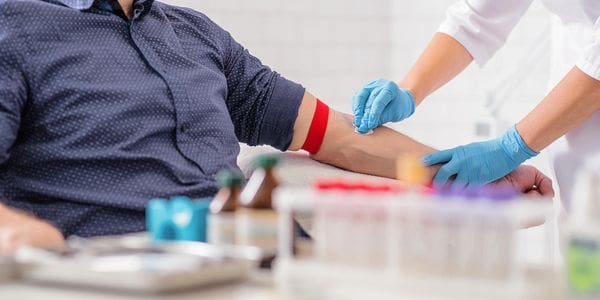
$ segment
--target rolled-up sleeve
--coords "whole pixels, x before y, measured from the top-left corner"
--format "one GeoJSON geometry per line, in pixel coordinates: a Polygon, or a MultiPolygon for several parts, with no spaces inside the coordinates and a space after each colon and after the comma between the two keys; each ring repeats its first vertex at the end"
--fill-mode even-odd
{"type": "Polygon", "coordinates": [[[16,140],[20,124],[21,114],[27,94],[26,89],[26,82],[21,67],[21,62],[19,58],[18,53],[20,46],[14,35],[15,31],[10,23],[6,15],[0,12],[0,165],[8,159],[9,155],[10,149],[16,140]]]}
{"type": "Polygon", "coordinates": [[[504,44],[508,36],[530,6],[533,0],[463,0],[450,7],[447,11],[447,17],[444,23],[439,27],[438,32],[446,34],[454,38],[466,48],[473,57],[475,61],[478,65],[483,66],[504,44]]]}
{"type": "Polygon", "coordinates": [[[594,35],[593,39],[586,47],[583,52],[582,56],[577,63],[576,66],[585,73],[590,76],[596,79],[596,80],[600,80],[600,17],[596,22],[594,26],[594,35]]]}
{"type": "Polygon", "coordinates": [[[263,64],[227,34],[229,38],[228,54],[225,61],[225,72],[228,88],[227,104],[235,129],[238,140],[250,145],[269,145],[283,151],[287,150],[292,140],[294,126],[305,90],[302,86],[287,79],[263,64]]]}

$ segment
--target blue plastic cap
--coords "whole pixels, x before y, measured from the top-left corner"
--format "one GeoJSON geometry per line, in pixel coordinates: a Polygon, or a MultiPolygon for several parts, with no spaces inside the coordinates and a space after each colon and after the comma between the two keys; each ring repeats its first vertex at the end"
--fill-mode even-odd
{"type": "Polygon", "coordinates": [[[170,201],[173,202],[191,202],[191,200],[190,198],[186,196],[178,195],[179,196],[174,196],[170,198],[170,201]]]}
{"type": "Polygon", "coordinates": [[[197,209],[209,209],[210,204],[212,200],[212,198],[200,198],[194,200],[194,203],[197,209]]]}
{"type": "Polygon", "coordinates": [[[187,197],[183,196],[174,196],[169,201],[165,199],[154,199],[149,202],[146,212],[147,220],[146,219],[148,230],[153,240],[157,241],[174,240],[182,240],[206,242],[207,222],[207,216],[209,212],[210,198],[199,199],[194,201],[187,197]]]}
{"type": "Polygon", "coordinates": [[[174,230],[170,221],[170,211],[169,204],[166,199],[153,199],[148,202],[146,213],[146,225],[152,239],[156,241],[167,240],[171,240],[175,238],[174,230]]]}

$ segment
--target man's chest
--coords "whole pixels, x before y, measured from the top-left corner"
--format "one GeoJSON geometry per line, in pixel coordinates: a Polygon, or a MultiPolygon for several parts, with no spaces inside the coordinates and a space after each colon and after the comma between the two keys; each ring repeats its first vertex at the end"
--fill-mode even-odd
{"type": "Polygon", "coordinates": [[[45,21],[30,33],[31,52],[29,56],[29,98],[24,114],[23,130],[29,140],[57,142],[61,148],[84,148],[93,145],[114,149],[115,145],[128,147],[139,144],[150,145],[172,140],[186,156],[193,157],[198,155],[194,149],[203,149],[202,144],[216,145],[214,151],[222,151],[220,148],[237,142],[225,102],[227,95],[227,85],[218,51],[210,47],[190,47],[179,39],[176,32],[168,23],[154,25],[151,18],[142,22],[130,24],[114,16],[95,16],[91,18],[82,14],[82,19],[57,16],[56,20],[45,21]]]}
{"type": "Polygon", "coordinates": [[[32,49],[29,59],[33,70],[29,70],[30,80],[31,108],[46,115],[82,114],[110,114],[120,111],[131,111],[137,116],[149,115],[158,116],[178,115],[181,120],[188,114],[227,114],[225,99],[227,95],[227,83],[216,52],[208,47],[197,47],[193,49],[183,46],[173,29],[166,24],[162,27],[145,24],[129,24],[114,16],[99,16],[90,20],[50,22],[36,31],[30,38],[32,49]]]}

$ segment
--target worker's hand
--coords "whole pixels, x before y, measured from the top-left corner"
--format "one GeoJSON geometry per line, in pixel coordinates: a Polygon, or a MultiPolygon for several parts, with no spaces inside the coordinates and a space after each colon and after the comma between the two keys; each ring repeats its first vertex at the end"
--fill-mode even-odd
{"type": "Polygon", "coordinates": [[[386,123],[404,120],[413,114],[415,109],[414,97],[408,90],[400,88],[396,83],[388,80],[379,79],[371,82],[364,86],[360,91],[356,93],[353,99],[353,113],[355,117],[355,125],[360,133],[365,133],[386,123]]]}
{"type": "Polygon", "coordinates": [[[442,166],[434,177],[434,184],[438,187],[443,187],[450,178],[456,176],[452,184],[454,187],[479,186],[499,179],[507,175],[514,170],[522,163],[538,154],[527,146],[520,135],[517,131],[514,125],[501,138],[483,142],[479,142],[457,147],[452,149],[436,152],[428,155],[423,158],[423,162],[428,166],[443,164],[442,166]]]}
{"type": "Polygon", "coordinates": [[[522,165],[504,177],[491,183],[490,186],[497,186],[501,187],[507,185],[511,186],[516,190],[530,196],[538,196],[552,198],[556,195],[553,188],[552,180],[537,169],[534,166],[522,165]]]}
{"type": "Polygon", "coordinates": [[[44,248],[50,248],[59,247],[64,245],[64,238],[60,231],[48,223],[33,217],[9,208],[0,203],[0,255],[11,255],[19,246],[28,246],[44,248]]]}

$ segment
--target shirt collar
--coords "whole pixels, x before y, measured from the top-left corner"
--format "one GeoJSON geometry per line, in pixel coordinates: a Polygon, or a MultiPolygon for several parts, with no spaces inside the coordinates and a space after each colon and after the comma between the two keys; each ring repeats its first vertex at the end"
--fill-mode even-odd
{"type": "Polygon", "coordinates": [[[57,2],[74,9],[81,10],[85,10],[91,8],[95,1],[96,0],[57,0],[57,2]]]}
{"type": "MultiPolygon", "coordinates": [[[[91,8],[97,0],[55,0],[62,4],[71,8],[79,10],[86,10],[91,8]]],[[[148,7],[155,1],[153,0],[134,0],[134,5],[141,5],[147,7],[148,7]]]]}

